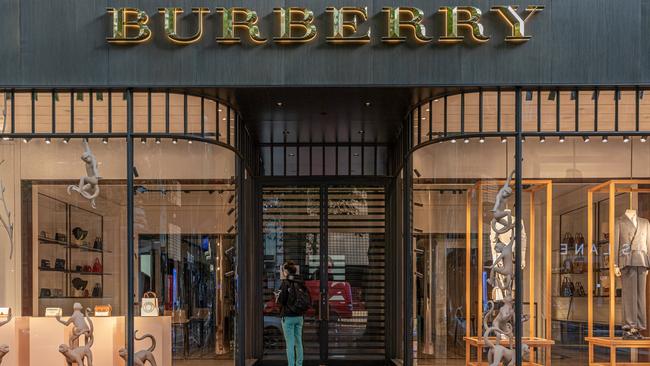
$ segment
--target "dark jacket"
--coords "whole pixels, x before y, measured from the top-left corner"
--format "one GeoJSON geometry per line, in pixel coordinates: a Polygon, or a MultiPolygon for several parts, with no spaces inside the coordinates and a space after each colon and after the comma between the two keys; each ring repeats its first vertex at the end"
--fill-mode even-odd
{"type": "Polygon", "coordinates": [[[287,279],[283,280],[280,289],[280,294],[278,298],[278,302],[281,307],[281,313],[280,311],[282,317],[289,316],[302,316],[302,314],[298,314],[290,310],[287,305],[289,300],[289,292],[291,287],[295,285],[304,287],[303,281],[300,275],[289,275],[287,279]]]}

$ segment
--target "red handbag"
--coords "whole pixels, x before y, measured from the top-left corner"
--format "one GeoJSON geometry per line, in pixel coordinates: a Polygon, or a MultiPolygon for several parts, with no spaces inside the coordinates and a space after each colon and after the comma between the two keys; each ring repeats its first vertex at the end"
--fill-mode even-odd
{"type": "Polygon", "coordinates": [[[100,273],[103,272],[103,267],[99,259],[100,258],[95,258],[94,265],[93,263],[92,271],[96,273],[100,273]]]}

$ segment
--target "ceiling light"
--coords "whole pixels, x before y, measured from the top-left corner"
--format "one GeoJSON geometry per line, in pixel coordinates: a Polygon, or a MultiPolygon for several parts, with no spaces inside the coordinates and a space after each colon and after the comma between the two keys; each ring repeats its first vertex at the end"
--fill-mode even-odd
{"type": "Polygon", "coordinates": [[[564,136],[560,136],[559,138],[559,142],[562,143],[566,142],[565,141],[565,137],[564,136]]]}
{"type": "Polygon", "coordinates": [[[70,140],[70,138],[64,138],[62,142],[65,144],[68,144],[70,140]]]}
{"type": "Polygon", "coordinates": [[[590,137],[588,136],[583,136],[583,140],[586,144],[587,143],[590,141],[590,137]]]}
{"type": "Polygon", "coordinates": [[[521,141],[523,144],[525,141],[525,137],[522,136],[521,141]]]}
{"type": "Polygon", "coordinates": [[[104,137],[102,140],[103,145],[104,144],[107,144],[108,142],[108,138],[104,137]]]}
{"type": "Polygon", "coordinates": [[[428,108],[427,107],[426,112],[429,112],[431,110],[428,108]]]}
{"type": "Polygon", "coordinates": [[[640,141],[644,143],[647,141],[647,136],[641,136],[640,141]]]}
{"type": "Polygon", "coordinates": [[[465,144],[467,144],[471,141],[467,138],[465,138],[464,141],[465,144]]]}
{"type": "Polygon", "coordinates": [[[11,138],[8,138],[10,137],[4,136],[3,135],[2,140],[7,141],[11,138]]]}
{"type": "Polygon", "coordinates": [[[177,144],[178,141],[177,138],[173,138],[172,141],[173,144],[177,144]]]}
{"type": "Polygon", "coordinates": [[[485,142],[485,138],[484,137],[480,137],[479,139],[479,143],[484,143],[485,142]]]}
{"type": "Polygon", "coordinates": [[[366,107],[370,107],[371,105],[371,103],[370,102],[366,102],[365,105],[366,107]]]}
{"type": "Polygon", "coordinates": [[[630,140],[628,136],[624,136],[623,138],[623,142],[626,143],[628,143],[630,140]]]}
{"type": "Polygon", "coordinates": [[[353,153],[354,158],[355,157],[359,157],[359,153],[353,153]]]}
{"type": "Polygon", "coordinates": [[[156,138],[155,141],[156,144],[160,144],[161,143],[161,139],[160,138],[156,138]]]}
{"type": "Polygon", "coordinates": [[[506,143],[507,142],[507,138],[506,137],[502,137],[501,139],[501,143],[506,143]]]}
{"type": "Polygon", "coordinates": [[[439,102],[439,99],[434,99],[434,102],[439,102]]]}
{"type": "Polygon", "coordinates": [[[360,130],[359,129],[358,134],[362,135],[366,132],[364,130],[360,130]]]}
{"type": "Polygon", "coordinates": [[[187,140],[188,144],[192,144],[193,142],[193,140],[189,139],[187,140]]]}
{"type": "Polygon", "coordinates": [[[21,140],[25,143],[27,143],[31,141],[31,138],[26,138],[26,137],[21,140]]]}
{"type": "Polygon", "coordinates": [[[51,143],[51,139],[49,138],[45,138],[45,144],[49,144],[48,145],[51,143]]]}
{"type": "Polygon", "coordinates": [[[277,102],[276,105],[280,107],[284,104],[281,102],[277,102]]]}
{"type": "Polygon", "coordinates": [[[288,155],[291,157],[295,156],[295,153],[289,153],[288,155]]]}
{"type": "Polygon", "coordinates": [[[456,143],[456,139],[454,138],[453,138],[449,141],[453,144],[456,143]]]}
{"type": "Polygon", "coordinates": [[[608,142],[608,138],[607,136],[603,136],[602,139],[602,143],[606,143],[608,142]]]}
{"type": "Polygon", "coordinates": [[[422,120],[426,120],[426,117],[421,117],[422,120]]]}
{"type": "Polygon", "coordinates": [[[541,143],[545,143],[546,140],[544,136],[540,136],[539,142],[541,143]]]}
{"type": "Polygon", "coordinates": [[[141,143],[142,144],[146,144],[147,140],[145,137],[143,137],[140,139],[141,143]]]}

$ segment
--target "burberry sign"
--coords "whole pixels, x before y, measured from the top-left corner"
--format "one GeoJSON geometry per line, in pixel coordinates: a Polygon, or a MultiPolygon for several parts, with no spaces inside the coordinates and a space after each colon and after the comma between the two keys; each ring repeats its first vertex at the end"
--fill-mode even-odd
{"type": "MultiPolygon", "coordinates": [[[[327,7],[329,23],[325,29],[318,29],[314,21],[314,13],[310,9],[302,7],[275,8],[273,11],[277,25],[275,30],[267,30],[263,32],[258,23],[259,17],[255,10],[243,7],[216,8],[215,12],[221,27],[215,41],[222,44],[237,44],[245,41],[254,44],[263,44],[269,42],[280,44],[306,43],[315,40],[320,32],[324,33],[326,42],[333,44],[368,43],[371,39],[373,28],[369,25],[361,25],[369,20],[367,7],[346,7],[327,7]]],[[[385,43],[401,43],[410,38],[416,43],[423,44],[434,42],[443,43],[460,43],[467,40],[478,43],[486,43],[491,39],[482,23],[483,11],[477,7],[471,6],[443,6],[438,9],[437,18],[443,24],[442,34],[435,38],[428,34],[423,21],[425,16],[422,10],[415,7],[384,7],[382,11],[385,21],[385,26],[382,30],[381,41],[385,43]]],[[[157,30],[150,22],[150,15],[140,8],[107,8],[111,21],[110,35],[106,38],[110,44],[123,45],[143,43],[150,39],[157,30]]],[[[178,31],[179,23],[184,10],[178,7],[158,8],[162,21],[161,30],[166,40],[179,45],[188,45],[200,41],[204,35],[204,23],[212,11],[206,7],[195,7],[191,9],[192,16],[197,18],[191,23],[193,29],[185,34],[178,31]]],[[[516,5],[491,6],[489,13],[497,18],[505,28],[506,34],[504,41],[510,43],[522,43],[530,40],[532,36],[528,30],[528,21],[536,14],[544,10],[544,6],[532,5],[520,10],[516,5]]]]}

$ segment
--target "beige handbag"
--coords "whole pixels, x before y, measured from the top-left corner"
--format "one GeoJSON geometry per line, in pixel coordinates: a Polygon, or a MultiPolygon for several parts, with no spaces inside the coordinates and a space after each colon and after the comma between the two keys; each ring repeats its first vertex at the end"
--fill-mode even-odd
{"type": "Polygon", "coordinates": [[[144,294],[141,303],[141,316],[148,317],[159,316],[158,300],[156,294],[150,291],[144,294]]]}

